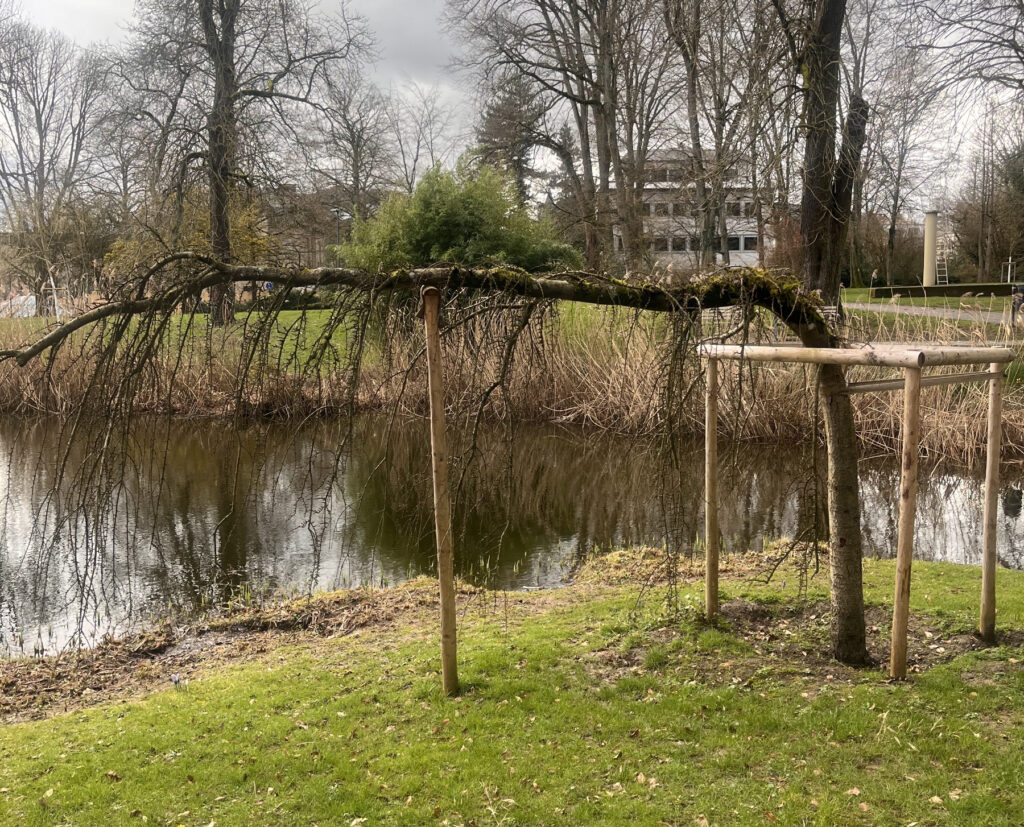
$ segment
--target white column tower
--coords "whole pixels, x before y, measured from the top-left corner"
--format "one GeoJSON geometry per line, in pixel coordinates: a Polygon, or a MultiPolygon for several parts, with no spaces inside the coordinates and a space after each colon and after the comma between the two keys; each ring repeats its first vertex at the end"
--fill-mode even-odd
{"type": "Polygon", "coordinates": [[[938,211],[929,211],[925,213],[924,234],[924,254],[923,283],[924,287],[934,286],[936,282],[937,223],[938,211]]]}

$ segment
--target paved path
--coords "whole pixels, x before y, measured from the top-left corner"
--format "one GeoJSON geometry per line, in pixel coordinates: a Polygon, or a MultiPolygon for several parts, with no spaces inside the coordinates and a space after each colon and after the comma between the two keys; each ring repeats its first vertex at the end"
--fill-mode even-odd
{"type": "Polygon", "coordinates": [[[919,316],[977,323],[998,324],[1009,323],[1009,309],[1002,311],[989,311],[970,308],[950,308],[907,305],[893,305],[883,302],[877,303],[844,303],[846,309],[913,316],[919,316]]]}

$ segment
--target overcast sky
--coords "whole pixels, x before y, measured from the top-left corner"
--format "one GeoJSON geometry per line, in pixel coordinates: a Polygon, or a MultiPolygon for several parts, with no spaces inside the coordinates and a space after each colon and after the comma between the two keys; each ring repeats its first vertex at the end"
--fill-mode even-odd
{"type": "MultiPolygon", "coordinates": [[[[451,74],[446,68],[455,47],[440,26],[440,17],[444,9],[444,0],[350,0],[350,9],[362,15],[376,35],[381,55],[378,72],[382,80],[399,83],[409,79],[428,85],[450,86],[451,74]]],[[[131,0],[27,0],[21,4],[27,16],[43,26],[57,28],[82,44],[98,41],[116,41],[123,37],[123,27],[130,15],[134,4],[131,0]]],[[[336,0],[322,0],[321,7],[326,11],[337,8],[336,0]]]]}

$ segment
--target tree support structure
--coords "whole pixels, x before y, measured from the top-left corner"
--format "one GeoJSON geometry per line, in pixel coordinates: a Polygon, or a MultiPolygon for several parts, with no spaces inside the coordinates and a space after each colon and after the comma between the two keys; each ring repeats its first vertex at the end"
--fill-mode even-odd
{"type": "MultiPolygon", "coordinates": [[[[807,363],[822,365],[889,367],[903,369],[903,378],[847,384],[842,393],[904,391],[898,536],[890,656],[890,677],[901,681],[907,674],[907,640],[918,477],[920,433],[920,394],[922,386],[979,381],[989,382],[986,473],[982,554],[982,582],[979,636],[989,643],[995,642],[996,517],[998,501],[999,460],[1001,428],[1001,392],[1005,365],[1015,358],[1011,349],[999,347],[947,346],[881,343],[841,348],[811,348],[783,345],[752,345],[706,344],[700,347],[710,366],[707,375],[707,428],[709,433],[717,427],[717,365],[719,360],[807,363]],[[985,372],[942,374],[924,378],[924,368],[985,364],[990,368],[985,372]]],[[[713,525],[715,553],[708,552],[706,579],[709,588],[706,606],[709,620],[717,611],[718,554],[717,523],[717,445],[713,436],[706,437],[706,491],[707,515],[708,548],[713,544],[710,535],[713,525]],[[711,583],[717,586],[713,605],[710,594],[711,583]]]]}

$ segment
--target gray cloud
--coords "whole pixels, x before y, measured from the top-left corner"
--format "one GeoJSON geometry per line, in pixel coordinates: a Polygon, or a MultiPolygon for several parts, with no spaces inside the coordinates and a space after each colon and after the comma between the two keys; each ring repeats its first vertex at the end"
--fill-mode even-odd
{"type": "Polygon", "coordinates": [[[352,0],[351,9],[364,17],[377,38],[381,55],[378,70],[382,76],[397,80],[409,79],[428,85],[450,83],[450,72],[445,68],[454,53],[454,45],[442,28],[440,18],[444,10],[444,0],[352,0]]]}
{"type": "Polygon", "coordinates": [[[133,4],[132,0],[48,0],[48,2],[31,2],[23,5],[24,14],[36,24],[61,31],[80,44],[107,41],[116,42],[124,37],[123,26],[131,15],[133,4]]]}

